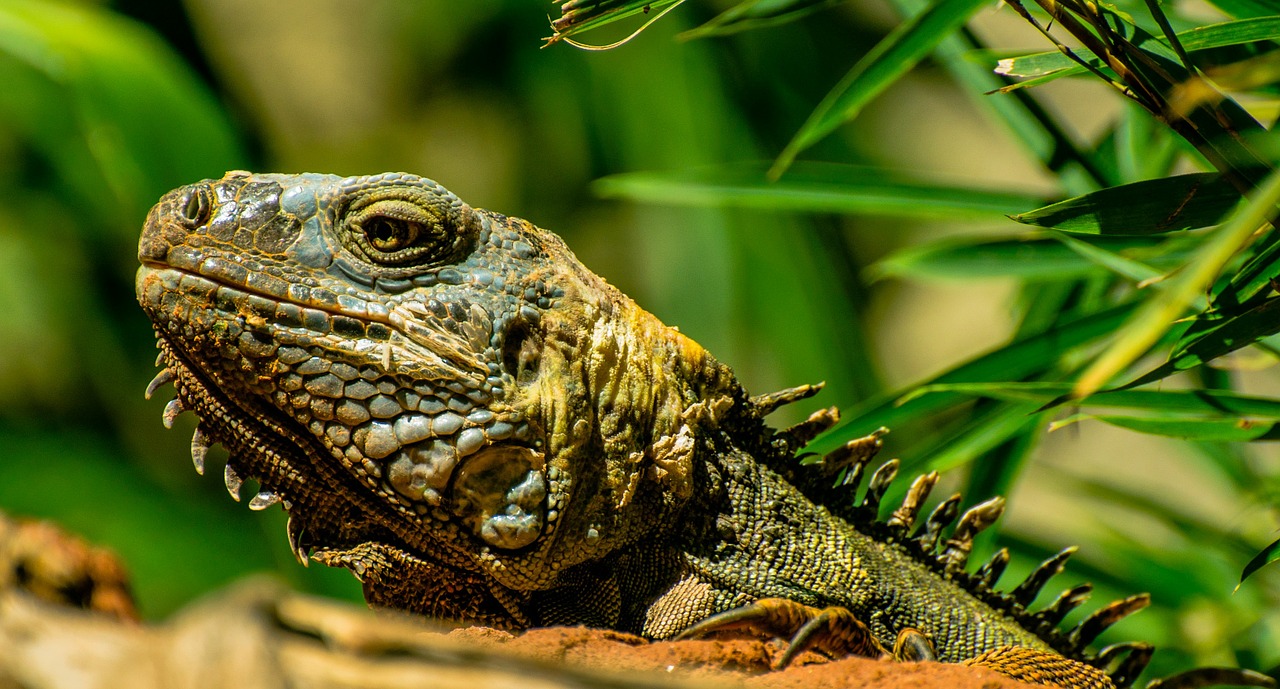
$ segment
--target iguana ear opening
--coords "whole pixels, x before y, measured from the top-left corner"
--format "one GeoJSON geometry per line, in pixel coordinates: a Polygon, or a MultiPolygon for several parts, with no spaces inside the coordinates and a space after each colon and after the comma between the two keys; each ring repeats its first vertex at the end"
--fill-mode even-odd
{"type": "Polygon", "coordinates": [[[530,383],[536,378],[542,345],[542,337],[528,320],[518,315],[515,320],[508,328],[503,337],[502,360],[504,368],[512,377],[518,386],[530,383]]]}

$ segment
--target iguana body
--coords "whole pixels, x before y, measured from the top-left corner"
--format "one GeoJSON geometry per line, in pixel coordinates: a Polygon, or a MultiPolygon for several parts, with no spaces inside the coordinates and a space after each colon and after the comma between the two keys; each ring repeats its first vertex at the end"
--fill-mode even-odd
{"type": "MultiPolygon", "coordinates": [[[[793,452],[832,416],[777,435],[761,417],[789,395],[751,399],[727,367],[582,266],[559,238],[524,221],[470,207],[430,180],[398,174],[353,178],[235,173],[167,194],[150,213],[139,245],[138,298],[155,325],[165,367],[156,384],[174,380],[179,396],[166,410],[166,420],[189,408],[201,418],[192,446],[198,469],[211,441],[228,447],[227,486],[238,500],[242,476],[260,481],[252,508],[282,502],[290,515],[289,538],[298,555],[352,568],[373,604],[512,628],[587,623],[665,639],[714,614],[770,597],[846,608],[887,648],[903,629],[916,628],[932,641],[940,660],[961,661],[1010,645],[1116,666],[1121,684],[1142,668],[1150,648],[1134,643],[1097,660],[1083,649],[1104,626],[1146,603],[1140,596],[1109,607],[1069,635],[1053,628],[1088,592],[1076,588],[1042,615],[1024,609],[1066,556],[1053,560],[1010,596],[990,592],[1007,555],[976,576],[963,571],[972,535],[998,515],[1000,502],[977,507],[937,550],[942,528],[955,517],[955,500],[945,503],[914,538],[907,535],[932,482],[926,477],[888,523],[874,517],[892,468],[873,477],[868,504],[837,517],[805,496],[825,489],[820,468],[801,473],[793,452]]],[[[871,452],[828,461],[859,474],[871,452]]]]}

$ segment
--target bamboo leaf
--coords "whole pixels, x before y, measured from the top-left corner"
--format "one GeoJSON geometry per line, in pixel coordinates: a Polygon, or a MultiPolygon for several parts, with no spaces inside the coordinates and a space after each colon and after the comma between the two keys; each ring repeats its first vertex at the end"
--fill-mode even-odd
{"type": "MultiPolygon", "coordinates": [[[[1209,49],[1267,40],[1276,40],[1280,35],[1280,16],[1261,16],[1259,17],[1198,27],[1176,34],[1184,49],[1191,53],[1209,49]]],[[[1059,51],[1047,51],[1015,57],[999,58],[995,71],[999,74],[1012,77],[1043,77],[1051,75],[1058,77],[1088,73],[1087,70],[1059,51]]],[[[1139,35],[1138,48],[1149,48],[1148,43],[1160,40],[1150,35],[1139,35]]],[[[1103,62],[1086,52],[1080,56],[1096,67],[1104,67],[1103,62]]]]}
{"type": "MultiPolygon", "coordinates": [[[[926,381],[921,385],[991,381],[1015,380],[1041,374],[1067,353],[1113,331],[1132,311],[1134,303],[1122,303],[1106,310],[1074,318],[1044,332],[1023,338],[967,362],[926,381]]],[[[806,451],[825,453],[835,449],[847,441],[867,434],[882,426],[892,428],[910,419],[924,419],[965,400],[965,396],[957,393],[939,393],[898,403],[905,391],[898,391],[872,398],[845,412],[846,420],[810,444],[806,451]]]]}
{"type": "Polygon", "coordinates": [[[898,26],[859,61],[820,103],[781,153],[771,170],[771,176],[778,177],[794,160],[797,155],[861,112],[862,108],[918,63],[944,38],[967,20],[987,0],[938,0],[935,4],[898,26]]]}
{"type": "Polygon", "coordinates": [[[1211,4],[1230,16],[1238,18],[1251,17],[1268,17],[1277,15],[1277,10],[1274,0],[1209,0],[1211,4]]]}
{"type": "Polygon", "coordinates": [[[1130,259],[1090,242],[1083,241],[1066,233],[1052,232],[1051,236],[1082,257],[1097,265],[1107,269],[1136,283],[1140,283],[1160,277],[1162,273],[1154,268],[1142,262],[1130,259]]]}
{"type": "MultiPolygon", "coordinates": [[[[966,238],[944,240],[895,252],[867,269],[867,277],[872,280],[894,277],[917,279],[967,279],[997,277],[1014,277],[1026,279],[1075,279],[1099,273],[1100,266],[1095,256],[1087,256],[1055,239],[1047,238],[996,240],[966,238]]],[[[1190,255],[1186,250],[1163,252],[1163,245],[1158,239],[1139,237],[1096,237],[1089,242],[1100,250],[1116,255],[1149,251],[1146,262],[1158,269],[1172,268],[1190,255]]]]}
{"type": "Polygon", "coordinates": [[[1010,217],[1020,223],[1075,233],[1113,235],[1147,235],[1207,227],[1216,223],[1240,201],[1239,193],[1216,173],[1193,173],[1120,185],[1076,197],[1010,217]]]}
{"type": "Polygon", "coordinates": [[[802,162],[795,165],[777,182],[768,181],[764,164],[740,164],[689,171],[631,173],[606,177],[596,182],[594,188],[602,196],[676,205],[729,206],[817,212],[857,213],[901,217],[990,220],[1013,209],[1037,204],[1035,197],[1028,194],[934,182],[873,168],[825,163],[802,162]]]}
{"type": "Polygon", "coordinates": [[[1280,277],[1280,242],[1274,235],[1264,240],[1268,245],[1241,268],[1220,292],[1214,295],[1213,303],[1228,308],[1235,307],[1251,300],[1266,290],[1272,289],[1273,285],[1280,277]]]}
{"type": "Polygon", "coordinates": [[[1265,566],[1280,559],[1280,540],[1276,540],[1256,554],[1246,565],[1241,574],[1240,581],[1235,588],[1237,592],[1244,581],[1260,569],[1265,566]]]}
{"type": "Polygon", "coordinates": [[[743,31],[772,27],[796,20],[841,3],[845,0],[747,0],[732,7],[700,26],[680,34],[679,38],[684,40],[727,35],[743,31]]]}
{"type": "Polygon", "coordinates": [[[935,448],[920,452],[924,459],[921,465],[912,464],[910,468],[920,471],[936,471],[941,472],[970,463],[1010,439],[1028,431],[1040,423],[1040,417],[1034,413],[1039,405],[1020,403],[998,405],[964,427],[959,433],[946,439],[935,448]]]}
{"type": "Polygon", "coordinates": [[[1258,440],[1277,440],[1276,428],[1277,424],[1246,419],[1156,418],[1106,415],[1082,417],[1096,419],[1115,426],[1143,433],[1192,440],[1216,442],[1244,442],[1258,440]]]}
{"type": "Polygon", "coordinates": [[[1159,294],[1152,295],[1121,330],[1118,337],[1081,376],[1073,392],[1075,397],[1084,397],[1102,387],[1113,377],[1147,351],[1212,283],[1225,265],[1258,228],[1275,212],[1275,206],[1280,200],[1280,173],[1272,173],[1251,199],[1208,239],[1179,274],[1169,280],[1159,294]]]}
{"type": "Polygon", "coordinates": [[[1223,318],[1203,319],[1193,324],[1165,363],[1124,386],[1133,387],[1164,378],[1177,372],[1197,367],[1224,355],[1255,343],[1263,338],[1280,332],[1280,298],[1268,300],[1240,314],[1223,318]],[[1200,328],[1195,327],[1199,323],[1207,324],[1200,328]]]}
{"type": "MultiPolygon", "coordinates": [[[[1090,408],[1132,409],[1167,415],[1186,415],[1190,414],[1227,419],[1235,419],[1244,416],[1280,421],[1280,400],[1270,398],[1247,396],[1224,390],[1127,390],[1101,391],[1074,403],[1080,406],[1090,408]]],[[[1071,384],[1054,382],[994,382],[990,383],[970,383],[936,384],[921,386],[903,398],[904,402],[924,395],[938,393],[956,393],[1022,403],[1045,404],[1071,392],[1071,384]]]]}

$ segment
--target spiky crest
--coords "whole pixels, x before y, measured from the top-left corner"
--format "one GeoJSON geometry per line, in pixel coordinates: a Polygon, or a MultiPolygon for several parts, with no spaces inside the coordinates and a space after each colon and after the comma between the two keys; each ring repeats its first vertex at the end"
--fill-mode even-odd
{"type": "MultiPolygon", "coordinates": [[[[884,429],[850,442],[817,460],[784,473],[801,491],[874,539],[893,544],[925,566],[969,592],[974,597],[1001,612],[1065,656],[1101,668],[1121,688],[1129,686],[1149,661],[1152,647],[1143,643],[1117,644],[1095,654],[1086,647],[1108,627],[1150,603],[1145,593],[1106,605],[1069,630],[1058,629],[1059,622],[1087,599],[1092,587],[1086,584],[1069,589],[1046,607],[1033,613],[1029,608],[1049,580],[1059,573],[1076,548],[1070,547],[1049,558],[1010,591],[997,591],[994,587],[1009,561],[1008,549],[1001,549],[973,574],[966,569],[975,537],[998,519],[1005,506],[1003,498],[993,498],[969,508],[945,538],[946,529],[956,520],[961,500],[959,493],[939,503],[913,534],[912,529],[939,476],[934,472],[915,478],[904,499],[884,520],[880,518],[881,502],[898,474],[900,461],[891,458],[873,472],[863,498],[854,505],[851,496],[857,496],[867,465],[881,447],[884,429]],[[845,500],[832,500],[840,494],[845,500]]],[[[819,412],[798,427],[809,426],[819,412]]],[[[795,427],[787,431],[790,442],[795,427]]]]}

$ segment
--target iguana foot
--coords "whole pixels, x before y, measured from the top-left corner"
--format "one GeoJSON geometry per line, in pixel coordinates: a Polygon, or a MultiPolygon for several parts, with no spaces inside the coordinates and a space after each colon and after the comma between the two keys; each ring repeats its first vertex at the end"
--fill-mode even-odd
{"type": "Polygon", "coordinates": [[[820,609],[783,598],[766,598],[709,617],[691,626],[676,636],[676,640],[699,637],[714,631],[741,630],[758,632],[779,638],[789,638],[787,649],[775,663],[774,669],[784,669],[799,654],[807,650],[816,650],[833,657],[852,655],[873,658],[894,655],[872,635],[869,628],[844,607],[834,606],[820,609]]]}
{"type": "Polygon", "coordinates": [[[896,660],[904,662],[932,661],[937,659],[935,646],[931,640],[923,633],[913,628],[903,628],[897,635],[892,655],[896,660]]]}

